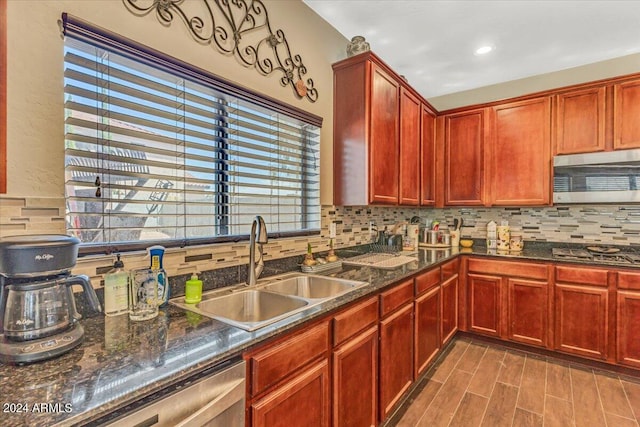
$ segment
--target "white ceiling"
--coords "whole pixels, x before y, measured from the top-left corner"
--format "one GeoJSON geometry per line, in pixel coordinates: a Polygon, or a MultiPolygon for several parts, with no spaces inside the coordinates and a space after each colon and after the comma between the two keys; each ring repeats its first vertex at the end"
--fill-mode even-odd
{"type": "Polygon", "coordinates": [[[361,34],[371,44],[371,49],[398,73],[405,76],[411,85],[427,98],[448,94],[592,63],[640,52],[640,0],[617,1],[590,0],[586,1],[527,1],[523,0],[501,1],[470,0],[460,1],[394,0],[302,0],[348,39],[361,34]],[[491,53],[481,56],[473,54],[476,48],[489,44],[496,48],[491,53]]]}

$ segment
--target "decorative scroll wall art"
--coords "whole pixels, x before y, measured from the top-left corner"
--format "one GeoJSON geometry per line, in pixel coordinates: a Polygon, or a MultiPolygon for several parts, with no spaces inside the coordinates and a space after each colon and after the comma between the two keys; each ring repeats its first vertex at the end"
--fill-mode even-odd
{"type": "Polygon", "coordinates": [[[318,92],[311,78],[306,77],[307,70],[299,54],[292,55],[288,42],[283,31],[279,29],[273,32],[265,5],[259,0],[123,0],[126,7],[136,16],[145,16],[155,11],[156,17],[162,25],[169,26],[176,16],[180,17],[195,40],[202,44],[212,44],[223,54],[236,56],[245,67],[253,67],[260,73],[266,76],[276,73],[281,74],[280,83],[283,87],[290,86],[298,98],[306,98],[313,103],[318,99],[318,92]]]}

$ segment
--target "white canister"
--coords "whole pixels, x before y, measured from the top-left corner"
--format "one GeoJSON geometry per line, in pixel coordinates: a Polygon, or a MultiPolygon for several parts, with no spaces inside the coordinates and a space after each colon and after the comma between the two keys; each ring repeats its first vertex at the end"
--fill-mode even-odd
{"type": "Polygon", "coordinates": [[[407,225],[407,236],[410,243],[410,245],[409,246],[416,250],[418,249],[419,238],[419,234],[420,228],[419,224],[411,224],[407,225]]]}
{"type": "Polygon", "coordinates": [[[460,230],[450,230],[451,242],[451,246],[455,248],[456,248],[459,246],[460,242],[460,230]]]}
{"type": "Polygon", "coordinates": [[[497,245],[497,226],[495,222],[494,221],[490,221],[487,225],[487,249],[496,249],[497,245]]]}

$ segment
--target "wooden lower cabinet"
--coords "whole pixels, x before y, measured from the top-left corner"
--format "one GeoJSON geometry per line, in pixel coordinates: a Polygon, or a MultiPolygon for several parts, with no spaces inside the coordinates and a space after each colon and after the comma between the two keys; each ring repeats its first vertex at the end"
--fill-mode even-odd
{"type": "Polygon", "coordinates": [[[469,315],[469,329],[477,333],[496,337],[500,336],[501,302],[501,292],[502,278],[497,276],[481,275],[468,273],[469,305],[468,309],[469,315]]]}
{"type": "Polygon", "coordinates": [[[441,285],[441,341],[443,345],[450,340],[458,329],[458,297],[459,279],[457,274],[445,280],[441,285]]]}
{"type": "Polygon", "coordinates": [[[606,287],[585,286],[574,284],[557,284],[555,288],[555,349],[564,352],[592,358],[607,359],[608,319],[608,291],[606,287]]]}
{"type": "Polygon", "coordinates": [[[423,372],[438,353],[441,347],[440,328],[440,312],[441,308],[440,293],[440,285],[436,287],[416,298],[414,308],[415,312],[414,331],[415,335],[414,340],[415,345],[414,358],[414,377],[416,378],[423,372]]]}
{"type": "Polygon", "coordinates": [[[617,358],[617,362],[624,365],[640,368],[640,292],[636,291],[622,290],[617,292],[616,318],[616,326],[617,358]]]}
{"type": "Polygon", "coordinates": [[[356,427],[377,426],[378,372],[378,327],[376,325],[347,341],[333,352],[333,426],[356,427]]]}
{"type": "Polygon", "coordinates": [[[305,369],[297,375],[251,405],[251,415],[252,425],[256,427],[271,427],[312,426],[324,427],[330,425],[330,378],[328,360],[323,360],[305,369]]]}
{"type": "Polygon", "coordinates": [[[468,262],[467,287],[467,314],[469,330],[476,333],[545,348],[549,346],[549,323],[550,297],[549,284],[552,278],[552,267],[546,264],[517,261],[471,258],[468,262]]]}
{"type": "Polygon", "coordinates": [[[508,303],[507,322],[507,336],[509,340],[542,347],[547,346],[548,316],[548,286],[547,282],[523,279],[509,278],[507,281],[508,303]]]}
{"type": "MultiPolygon", "coordinates": [[[[458,329],[459,258],[412,278],[404,280],[378,294],[355,303],[330,317],[245,354],[250,367],[248,380],[247,423],[253,426],[374,426],[384,422],[413,383],[427,368],[458,329]]],[[[640,275],[637,271],[557,264],[496,260],[471,257],[466,268],[467,319],[471,332],[640,369],[640,275]]]]}
{"type": "Polygon", "coordinates": [[[380,336],[380,364],[379,368],[380,388],[380,419],[384,420],[400,398],[413,382],[413,300],[381,320],[379,332],[380,336]]]}

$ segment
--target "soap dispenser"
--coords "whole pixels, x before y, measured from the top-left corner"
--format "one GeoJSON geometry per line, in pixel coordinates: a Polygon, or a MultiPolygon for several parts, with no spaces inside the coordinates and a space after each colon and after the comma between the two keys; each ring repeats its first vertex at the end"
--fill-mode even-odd
{"type": "Polygon", "coordinates": [[[185,303],[190,304],[195,304],[200,302],[202,298],[202,289],[203,283],[198,278],[197,272],[191,275],[191,279],[186,281],[185,288],[185,303]]]}
{"type": "Polygon", "coordinates": [[[114,316],[126,313],[128,312],[129,275],[124,269],[124,264],[120,258],[120,254],[117,254],[117,260],[114,262],[113,269],[106,273],[104,279],[104,312],[106,316],[114,316]]]}
{"type": "Polygon", "coordinates": [[[160,301],[159,306],[162,307],[166,306],[170,297],[170,289],[167,276],[163,266],[163,259],[165,248],[159,245],[155,245],[147,248],[148,254],[150,255],[151,259],[150,269],[156,271],[158,274],[158,295],[163,295],[164,297],[162,301],[160,301]],[[164,293],[165,286],[168,287],[164,293]]]}

